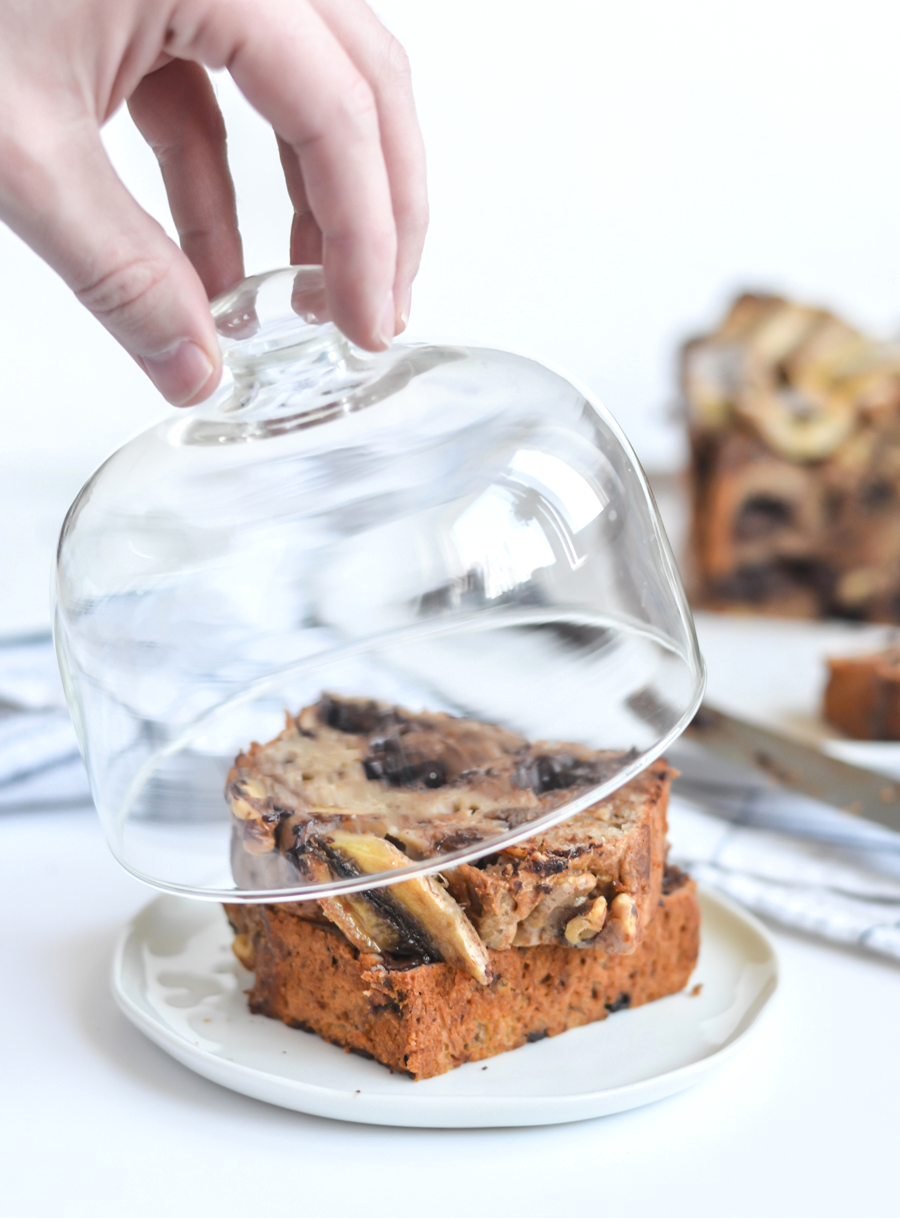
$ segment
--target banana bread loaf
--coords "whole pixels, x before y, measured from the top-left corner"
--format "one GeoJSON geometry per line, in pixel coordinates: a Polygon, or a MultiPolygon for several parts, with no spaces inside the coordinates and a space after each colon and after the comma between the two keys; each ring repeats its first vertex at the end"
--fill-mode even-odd
{"type": "MultiPolygon", "coordinates": [[[[234,825],[234,875],[259,887],[276,887],[286,879],[325,880],[388,871],[492,837],[519,826],[600,783],[615,757],[574,744],[532,743],[496,726],[446,714],[414,713],[376,702],[328,696],[292,718],[278,738],[237,757],[226,788],[234,825]]],[[[334,923],[358,951],[453,963],[485,985],[491,978],[489,951],[542,944],[628,955],[636,950],[658,904],[662,881],[670,771],[659,761],[614,794],[518,846],[501,847],[473,865],[449,866],[442,880],[427,876],[352,895],[303,904],[307,918],[334,923]]]]}
{"type": "Polygon", "coordinates": [[[873,341],[831,313],[773,296],[745,295],[738,299],[717,331],[688,343],[683,350],[682,377],[692,448],[693,518],[690,563],[694,602],[716,609],[735,609],[797,617],[839,616],[879,621],[900,621],[900,345],[873,341]]]}

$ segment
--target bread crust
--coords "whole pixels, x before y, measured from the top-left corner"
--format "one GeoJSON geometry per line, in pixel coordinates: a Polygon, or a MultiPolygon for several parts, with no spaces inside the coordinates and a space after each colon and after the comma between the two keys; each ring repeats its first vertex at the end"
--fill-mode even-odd
{"type": "Polygon", "coordinates": [[[629,956],[573,951],[558,945],[537,945],[490,952],[493,980],[486,988],[454,966],[439,962],[398,969],[382,956],[360,954],[334,927],[312,923],[288,905],[225,906],[236,933],[235,954],[256,973],[249,997],[250,1010],[318,1035],[348,1051],[367,1055],[394,1070],[420,1080],[604,1018],[625,1007],[634,1007],[683,989],[695,967],[699,946],[700,910],[693,881],[672,869],[666,893],[660,897],[640,947],[629,956]]]}
{"type": "Polygon", "coordinates": [[[889,648],[877,653],[857,656],[831,658],[827,660],[829,677],[824,696],[824,713],[827,720],[853,738],[877,740],[900,740],[900,648],[889,648]]]}

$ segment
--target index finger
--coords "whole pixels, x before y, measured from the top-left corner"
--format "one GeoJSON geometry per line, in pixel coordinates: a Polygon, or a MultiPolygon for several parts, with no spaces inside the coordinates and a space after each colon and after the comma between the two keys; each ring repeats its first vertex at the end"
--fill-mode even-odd
{"type": "Polygon", "coordinates": [[[424,145],[416,111],[409,63],[403,48],[363,0],[310,0],[374,89],[379,118],[381,142],[389,178],[398,244],[397,265],[394,285],[398,332],[406,327],[411,286],[419,267],[428,223],[428,210],[424,145]]]}
{"type": "Polygon", "coordinates": [[[287,3],[283,0],[243,1],[220,11],[224,17],[197,32],[197,52],[209,66],[227,66],[242,92],[298,156],[311,212],[322,231],[324,269],[329,308],[337,325],[354,342],[373,351],[389,346],[395,332],[393,288],[397,258],[397,236],[374,96],[364,77],[309,2],[287,3]]]}

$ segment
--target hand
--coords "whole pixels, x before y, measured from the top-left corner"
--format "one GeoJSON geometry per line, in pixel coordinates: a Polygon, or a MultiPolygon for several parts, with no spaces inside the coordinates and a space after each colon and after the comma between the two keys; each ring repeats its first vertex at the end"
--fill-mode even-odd
{"type": "Polygon", "coordinates": [[[227,68],[248,100],[274,126],[294,214],[290,251],[292,263],[323,263],[329,307],[335,322],[350,339],[369,350],[384,349],[405,325],[427,224],[424,157],[404,52],[362,0],[36,0],[0,0],[0,216],[60,274],[87,307],[144,368],[170,403],[189,406],[208,397],[220,379],[220,354],[207,300],[243,277],[242,253],[223,122],[205,68],[227,68]],[[100,127],[126,99],[134,120],[158,157],[182,249],[138,206],[114,172],[100,140],[100,127]]]}

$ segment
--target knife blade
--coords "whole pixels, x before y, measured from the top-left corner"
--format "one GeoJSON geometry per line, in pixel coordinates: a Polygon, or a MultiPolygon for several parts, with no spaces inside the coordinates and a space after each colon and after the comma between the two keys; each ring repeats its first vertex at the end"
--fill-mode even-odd
{"type": "Polygon", "coordinates": [[[851,814],[900,831],[900,784],[883,775],[836,759],[812,747],[712,708],[704,703],[685,732],[685,738],[700,745],[725,761],[752,769],[777,784],[813,798],[851,814]]]}

